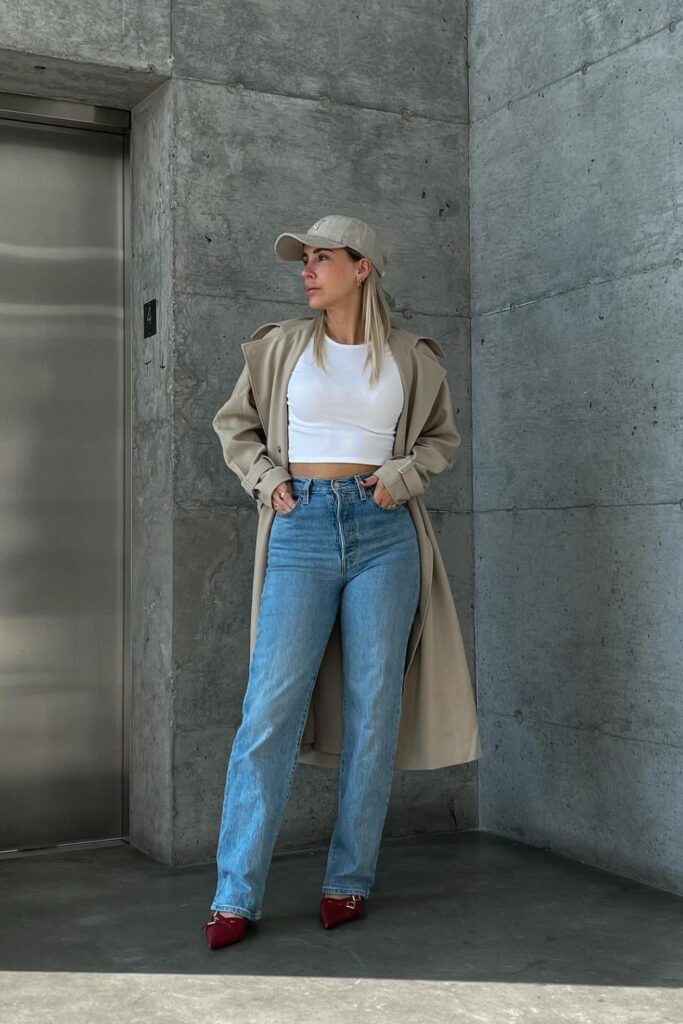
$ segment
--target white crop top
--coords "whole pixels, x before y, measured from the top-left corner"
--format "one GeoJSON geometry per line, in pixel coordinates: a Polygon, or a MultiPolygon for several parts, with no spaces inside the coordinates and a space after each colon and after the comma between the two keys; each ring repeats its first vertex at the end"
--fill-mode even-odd
{"type": "Polygon", "coordinates": [[[289,445],[288,458],[290,462],[339,462],[381,464],[392,455],[396,426],[403,407],[404,397],[401,378],[389,345],[385,345],[380,377],[373,387],[368,383],[372,365],[364,366],[369,346],[365,344],[351,345],[337,342],[325,335],[325,368],[319,368],[313,360],[312,338],[298,359],[290,378],[287,391],[289,445]]]}

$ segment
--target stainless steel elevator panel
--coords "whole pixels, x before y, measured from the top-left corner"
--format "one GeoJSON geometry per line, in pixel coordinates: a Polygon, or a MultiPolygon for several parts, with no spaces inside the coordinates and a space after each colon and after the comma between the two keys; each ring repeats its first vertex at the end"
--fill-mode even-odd
{"type": "Polygon", "coordinates": [[[123,152],[122,137],[91,130],[0,122],[0,850],[121,836],[122,832],[124,529],[124,399],[123,152]]]}

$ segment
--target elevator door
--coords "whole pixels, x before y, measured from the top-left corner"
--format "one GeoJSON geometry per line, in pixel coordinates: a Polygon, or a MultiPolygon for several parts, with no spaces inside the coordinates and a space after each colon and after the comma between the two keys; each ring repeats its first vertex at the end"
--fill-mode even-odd
{"type": "Polygon", "coordinates": [[[121,135],[0,120],[0,851],[121,837],[123,820],[124,395],[123,144],[121,135]]]}

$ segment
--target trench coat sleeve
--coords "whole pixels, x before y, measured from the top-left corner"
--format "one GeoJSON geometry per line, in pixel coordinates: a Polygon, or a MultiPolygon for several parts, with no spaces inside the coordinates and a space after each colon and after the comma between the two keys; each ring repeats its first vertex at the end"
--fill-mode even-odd
{"type": "Polygon", "coordinates": [[[423,494],[427,488],[432,476],[452,467],[454,454],[461,442],[461,437],[455,425],[448,381],[444,376],[424,426],[411,451],[406,456],[395,456],[385,461],[375,472],[396,503],[401,503],[416,495],[423,494]]]}
{"type": "Polygon", "coordinates": [[[257,501],[272,506],[272,493],[277,485],[292,477],[284,467],[276,465],[267,455],[265,431],[254,401],[248,369],[246,364],[231,395],[214,417],[212,425],[220,440],[226,465],[238,476],[242,487],[257,501]]]}

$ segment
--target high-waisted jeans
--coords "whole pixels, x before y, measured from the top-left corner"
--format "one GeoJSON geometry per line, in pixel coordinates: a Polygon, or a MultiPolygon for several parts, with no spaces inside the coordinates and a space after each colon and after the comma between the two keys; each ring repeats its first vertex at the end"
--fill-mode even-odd
{"type": "Polygon", "coordinates": [[[375,485],[364,487],[360,481],[373,473],[369,472],[331,478],[293,477],[291,487],[296,503],[289,512],[276,512],[271,525],[265,576],[240,725],[229,757],[216,860],[218,880],[212,907],[259,920],[271,858],[291,788],[316,676],[338,611],[341,622],[344,730],[339,767],[339,805],[321,892],[368,894],[373,884],[382,831],[388,807],[398,734],[407,645],[420,594],[420,565],[417,532],[406,504],[385,509],[374,501],[375,485]]]}

